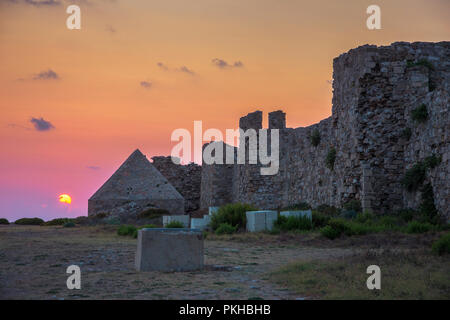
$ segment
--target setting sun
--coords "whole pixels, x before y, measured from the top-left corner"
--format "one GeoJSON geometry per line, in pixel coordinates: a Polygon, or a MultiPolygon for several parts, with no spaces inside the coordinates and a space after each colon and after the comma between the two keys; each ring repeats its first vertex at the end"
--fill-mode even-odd
{"type": "Polygon", "coordinates": [[[59,197],[59,200],[60,202],[70,204],[71,202],[71,197],[69,195],[65,194],[61,194],[59,197]]]}

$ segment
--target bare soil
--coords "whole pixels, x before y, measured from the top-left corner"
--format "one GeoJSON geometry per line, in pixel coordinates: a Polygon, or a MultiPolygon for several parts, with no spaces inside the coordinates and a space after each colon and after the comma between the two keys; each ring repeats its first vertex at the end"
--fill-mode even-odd
{"type": "Polygon", "coordinates": [[[222,299],[297,299],[312,298],[307,295],[302,295],[270,280],[270,273],[289,263],[315,261],[331,261],[361,254],[369,248],[385,248],[403,250],[413,250],[417,248],[428,248],[437,235],[412,236],[406,235],[373,235],[361,237],[328,240],[315,233],[271,235],[262,233],[225,236],[208,235],[205,241],[205,269],[194,272],[136,272],[134,268],[134,259],[136,247],[136,239],[116,235],[116,227],[108,226],[78,226],[74,228],[65,228],[58,226],[26,226],[9,225],[0,227],[0,299],[222,299]],[[69,265],[78,265],[81,269],[81,290],[68,290],[66,284],[67,277],[66,270],[69,265]]]}

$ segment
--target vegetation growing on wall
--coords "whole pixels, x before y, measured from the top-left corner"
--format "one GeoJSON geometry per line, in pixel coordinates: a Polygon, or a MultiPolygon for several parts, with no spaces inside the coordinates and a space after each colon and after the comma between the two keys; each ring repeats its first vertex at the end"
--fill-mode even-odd
{"type": "Polygon", "coordinates": [[[433,155],[427,157],[422,161],[418,162],[411,168],[406,171],[401,181],[402,185],[410,192],[418,190],[422,185],[426,177],[426,173],[428,169],[432,169],[439,165],[441,161],[441,156],[433,155]]]}
{"type": "Polygon", "coordinates": [[[311,132],[310,140],[312,145],[316,147],[319,145],[321,138],[321,137],[320,133],[318,129],[314,129],[312,133],[311,132]]]}
{"type": "Polygon", "coordinates": [[[410,140],[411,136],[412,136],[412,132],[411,128],[407,127],[405,128],[404,128],[401,135],[404,139],[409,140],[410,140]]]}
{"type": "Polygon", "coordinates": [[[326,157],[325,162],[326,167],[333,171],[334,169],[334,165],[336,157],[336,150],[333,146],[328,152],[328,153],[326,157]]]}
{"type": "Polygon", "coordinates": [[[412,110],[411,115],[412,119],[417,122],[420,123],[424,123],[428,118],[428,113],[427,108],[425,104],[421,104],[420,106],[412,110]]]}

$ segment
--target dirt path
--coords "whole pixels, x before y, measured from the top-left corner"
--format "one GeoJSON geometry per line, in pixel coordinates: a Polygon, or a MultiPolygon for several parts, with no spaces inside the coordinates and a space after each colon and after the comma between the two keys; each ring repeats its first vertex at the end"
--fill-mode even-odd
{"type": "Polygon", "coordinates": [[[205,269],[197,272],[179,272],[173,273],[151,272],[138,273],[134,269],[135,239],[115,235],[113,231],[100,227],[84,227],[70,228],[9,225],[0,227],[0,298],[7,299],[201,299],[247,299],[252,298],[275,299],[294,299],[301,298],[267,281],[267,273],[279,266],[295,260],[327,259],[346,256],[354,252],[350,249],[334,248],[330,249],[305,247],[295,243],[271,242],[263,242],[249,243],[237,241],[217,240],[205,240],[205,269]],[[66,268],[73,264],[80,266],[82,274],[82,290],[68,290],[66,286],[67,277],[66,268]]]}

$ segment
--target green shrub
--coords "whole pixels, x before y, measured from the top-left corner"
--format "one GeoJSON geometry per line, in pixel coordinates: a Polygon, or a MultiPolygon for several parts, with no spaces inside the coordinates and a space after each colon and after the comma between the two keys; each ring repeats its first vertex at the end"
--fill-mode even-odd
{"type": "Polygon", "coordinates": [[[343,209],[347,210],[351,210],[357,212],[357,213],[362,211],[361,201],[354,199],[347,202],[343,205],[343,209]]]}
{"type": "Polygon", "coordinates": [[[118,235],[123,236],[133,236],[134,232],[137,230],[136,227],[135,227],[131,225],[122,225],[118,228],[117,233],[118,235]]]}
{"type": "Polygon", "coordinates": [[[308,230],[312,229],[312,224],[311,219],[305,216],[299,217],[291,216],[287,217],[283,216],[280,215],[274,223],[274,226],[280,230],[285,231],[304,230],[308,230]]]}
{"type": "Polygon", "coordinates": [[[412,168],[411,168],[406,171],[404,176],[401,181],[402,185],[409,191],[414,191],[418,189],[423,183],[425,179],[426,175],[426,166],[421,162],[417,162],[419,163],[414,164],[412,168]]]}
{"type": "Polygon", "coordinates": [[[358,235],[362,235],[371,232],[373,232],[378,231],[373,227],[360,223],[343,219],[341,218],[334,218],[329,221],[328,225],[332,228],[336,230],[339,234],[344,234],[348,236],[358,235]]]}
{"type": "Polygon", "coordinates": [[[281,211],[294,210],[307,210],[311,209],[311,206],[306,202],[301,202],[299,203],[298,203],[282,208],[281,211]]]}
{"type": "Polygon", "coordinates": [[[342,234],[337,230],[335,229],[328,225],[327,225],[320,230],[321,234],[327,238],[332,240],[339,237],[342,234]]]}
{"type": "Polygon", "coordinates": [[[450,252],[450,233],[447,233],[441,237],[432,244],[432,251],[437,254],[440,255],[449,254],[450,252]]]}
{"type": "Polygon", "coordinates": [[[433,155],[426,157],[423,162],[425,167],[428,169],[432,169],[439,165],[441,162],[441,156],[436,156],[434,153],[433,155]]]}
{"type": "Polygon", "coordinates": [[[425,104],[421,104],[420,106],[412,110],[411,115],[412,119],[417,122],[420,123],[421,123],[425,122],[428,118],[428,113],[427,108],[425,104]]]}
{"type": "Polygon", "coordinates": [[[228,234],[233,234],[237,230],[236,226],[233,226],[227,223],[221,223],[217,229],[216,228],[215,232],[217,235],[228,234]]]}
{"type": "Polygon", "coordinates": [[[63,226],[64,228],[68,228],[75,227],[75,223],[70,221],[68,222],[66,222],[63,226]]]}
{"type": "Polygon", "coordinates": [[[101,212],[93,216],[94,219],[102,219],[107,217],[112,213],[103,212],[101,212]]]}
{"type": "Polygon", "coordinates": [[[137,216],[138,219],[150,219],[157,218],[163,215],[168,215],[169,213],[169,211],[164,209],[156,208],[149,208],[139,213],[137,216]]]}
{"type": "Polygon", "coordinates": [[[415,210],[411,209],[400,209],[395,212],[394,215],[399,217],[405,222],[409,222],[413,220],[415,216],[419,215],[418,214],[415,210]]]}
{"type": "Polygon", "coordinates": [[[434,203],[434,196],[433,189],[430,183],[427,183],[422,189],[421,199],[421,203],[419,207],[420,213],[425,217],[427,221],[434,224],[438,224],[439,222],[439,215],[434,203]]]}
{"type": "Polygon", "coordinates": [[[425,59],[421,59],[416,62],[411,61],[413,60],[408,60],[406,66],[409,67],[420,66],[424,66],[428,68],[430,70],[434,70],[434,66],[433,65],[429,60],[425,59]]]}
{"type": "Polygon", "coordinates": [[[317,211],[326,215],[332,216],[336,216],[340,213],[340,209],[336,208],[336,207],[324,204],[320,205],[316,208],[317,211]]]}
{"type": "Polygon", "coordinates": [[[77,224],[85,224],[87,223],[89,218],[86,216],[80,216],[73,219],[73,221],[77,224]]]}
{"type": "Polygon", "coordinates": [[[23,218],[16,220],[14,223],[18,225],[40,225],[44,224],[44,220],[43,220],[39,218],[23,218]]]}
{"type": "Polygon", "coordinates": [[[212,215],[210,225],[213,230],[216,230],[221,224],[225,223],[229,224],[237,229],[245,228],[246,222],[246,211],[254,211],[258,209],[250,205],[246,204],[238,203],[233,204],[228,204],[220,207],[218,211],[212,215]]]}
{"type": "Polygon", "coordinates": [[[44,223],[43,225],[48,226],[56,226],[63,225],[71,221],[71,219],[67,218],[57,218],[53,219],[44,223]]]}
{"type": "Polygon", "coordinates": [[[378,224],[384,227],[391,229],[393,229],[401,224],[400,217],[391,216],[389,215],[384,215],[386,216],[381,216],[379,219],[378,224]]]}
{"type": "Polygon", "coordinates": [[[334,169],[334,165],[336,157],[336,150],[333,146],[328,152],[327,157],[326,155],[325,163],[326,167],[333,171],[334,169]]]}
{"type": "Polygon", "coordinates": [[[315,211],[317,210],[313,211],[312,212],[312,223],[314,228],[320,228],[326,226],[331,218],[330,215],[325,214],[319,211],[315,211]]]}
{"type": "Polygon", "coordinates": [[[370,212],[365,211],[365,212],[360,213],[359,212],[355,218],[355,221],[361,223],[368,223],[372,222],[375,218],[374,214],[370,212]]]}
{"type": "Polygon", "coordinates": [[[312,145],[316,147],[317,146],[319,145],[321,138],[320,133],[318,129],[314,129],[312,133],[311,132],[310,140],[312,145]]]}
{"type": "Polygon", "coordinates": [[[404,139],[409,140],[410,140],[410,139],[412,135],[412,129],[408,127],[407,127],[403,129],[401,135],[404,139]]]}
{"type": "Polygon", "coordinates": [[[9,223],[9,221],[5,218],[0,218],[0,225],[8,225],[9,223]]]}
{"type": "Polygon", "coordinates": [[[172,221],[167,224],[166,224],[165,228],[184,228],[184,226],[182,222],[178,221],[172,221]]]}
{"type": "Polygon", "coordinates": [[[426,222],[413,221],[408,224],[407,229],[406,228],[407,233],[424,233],[429,231],[432,229],[432,225],[427,222],[426,222]]]}

